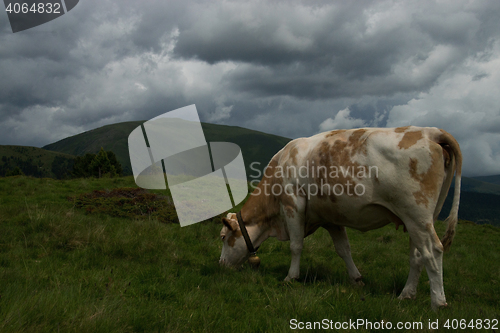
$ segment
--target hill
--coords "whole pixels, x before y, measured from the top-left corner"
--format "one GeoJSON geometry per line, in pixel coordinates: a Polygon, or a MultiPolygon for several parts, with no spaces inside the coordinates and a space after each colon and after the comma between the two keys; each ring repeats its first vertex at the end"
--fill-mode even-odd
{"type": "Polygon", "coordinates": [[[500,185],[500,175],[491,175],[489,176],[484,176],[472,177],[475,179],[484,182],[491,183],[495,184],[500,185]]]}
{"type": "MultiPolygon", "coordinates": [[[[490,194],[500,195],[500,185],[495,183],[478,180],[476,177],[472,178],[468,177],[462,177],[461,186],[461,191],[481,193],[490,194]]],[[[454,186],[454,182],[452,182],[452,189],[454,186]]]]}
{"type": "Polygon", "coordinates": [[[44,149],[35,147],[8,145],[0,145],[0,176],[5,176],[8,172],[13,170],[17,167],[21,169],[24,174],[39,177],[61,178],[59,171],[62,170],[61,167],[66,170],[68,165],[72,165],[72,162],[75,156],[59,152],[52,151],[48,151],[44,149]]]}
{"type": "Polygon", "coordinates": [[[133,121],[103,126],[74,136],[69,137],[43,147],[41,148],[48,150],[78,156],[82,156],[88,153],[97,154],[102,146],[105,150],[112,150],[116,155],[118,160],[122,166],[125,175],[130,175],[132,174],[128,152],[128,136],[132,130],[141,125],[145,121],[133,121]]]}
{"type": "MultiPolygon", "coordinates": [[[[124,171],[124,175],[132,175],[128,149],[128,137],[132,130],[141,125],[145,121],[131,121],[108,125],[66,138],[43,147],[43,149],[72,155],[81,156],[87,153],[98,153],[101,147],[114,152],[124,171]]],[[[220,125],[205,123],[201,123],[207,142],[215,142],[219,141],[232,142],[238,144],[242,150],[248,177],[255,175],[255,171],[250,169],[250,164],[256,161],[255,168],[262,170],[267,164],[275,153],[288,143],[292,139],[234,126],[220,125]]],[[[485,193],[500,195],[500,175],[495,176],[475,177],[474,178],[462,177],[462,191],[485,193]]]]}
{"type": "MultiPolygon", "coordinates": [[[[132,130],[141,125],[145,121],[134,121],[108,125],[66,138],[57,142],[44,146],[43,149],[74,155],[83,155],[86,153],[97,153],[102,146],[105,150],[110,150],[115,153],[124,170],[124,175],[131,175],[132,173],[128,150],[128,137],[132,130]]],[[[251,162],[259,162],[254,166],[261,170],[265,167],[274,154],[290,141],[290,139],[257,131],[247,129],[235,126],[231,126],[202,123],[202,126],[207,142],[227,141],[238,144],[242,150],[248,177],[249,176],[256,173],[250,169],[251,162]]]]}
{"type": "MultiPolygon", "coordinates": [[[[461,191],[461,194],[459,210],[459,218],[462,219],[472,221],[479,224],[489,224],[497,226],[500,226],[500,195],[481,193],[466,191],[461,191]]],[[[453,190],[450,190],[446,199],[443,207],[439,216],[439,219],[444,220],[449,214],[451,207],[453,196],[453,190]]]]}

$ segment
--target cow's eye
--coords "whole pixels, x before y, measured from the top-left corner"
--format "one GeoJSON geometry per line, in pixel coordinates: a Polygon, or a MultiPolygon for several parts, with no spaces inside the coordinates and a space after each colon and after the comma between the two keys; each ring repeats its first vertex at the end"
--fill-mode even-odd
{"type": "Polygon", "coordinates": [[[223,242],[226,236],[225,235],[221,235],[221,239],[223,242]]]}

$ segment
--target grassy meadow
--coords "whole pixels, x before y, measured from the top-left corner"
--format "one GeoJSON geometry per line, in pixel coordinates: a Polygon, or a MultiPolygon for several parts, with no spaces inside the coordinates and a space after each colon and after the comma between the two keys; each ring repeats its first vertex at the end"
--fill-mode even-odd
{"type": "MultiPolygon", "coordinates": [[[[177,224],[165,222],[153,214],[137,218],[111,216],[101,212],[89,212],[67,199],[91,191],[135,186],[133,178],[57,180],[17,176],[0,179],[0,332],[289,332],[291,318],[301,322],[324,320],[343,321],[363,319],[375,322],[423,322],[423,328],[407,331],[430,332],[427,322],[439,320],[440,331],[454,331],[442,328],[447,319],[465,319],[468,324],[471,319],[499,319],[500,312],[500,228],[460,221],[452,248],[444,257],[444,285],[449,307],[435,314],[431,309],[429,285],[425,269],[422,275],[416,300],[399,301],[397,297],[405,283],[409,269],[408,256],[408,234],[395,230],[394,224],[368,233],[348,230],[354,260],[364,277],[363,289],[350,285],[344,263],[337,255],[327,232],[321,229],[306,239],[301,262],[301,279],[292,283],[283,282],[290,264],[289,243],[268,239],[258,251],[262,262],[259,271],[252,271],[246,263],[241,269],[220,268],[218,261],[222,245],[219,236],[221,225],[218,218],[183,228],[177,224]]],[[[437,222],[438,235],[444,234],[444,223],[437,222]]],[[[485,331],[467,328],[461,331],[485,331]]]]}

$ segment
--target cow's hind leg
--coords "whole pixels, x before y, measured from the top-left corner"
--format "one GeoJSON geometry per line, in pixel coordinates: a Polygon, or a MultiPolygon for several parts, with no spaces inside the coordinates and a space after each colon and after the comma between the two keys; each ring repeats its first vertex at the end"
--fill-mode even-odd
{"type": "MultiPolygon", "coordinates": [[[[440,307],[447,306],[443,284],[443,269],[442,265],[443,251],[443,247],[435,231],[432,216],[431,218],[424,220],[428,222],[420,222],[408,221],[411,223],[405,223],[406,226],[411,239],[421,256],[421,261],[425,266],[429,278],[431,293],[431,305],[434,310],[436,310],[440,307]]],[[[410,278],[416,275],[416,271],[414,271],[410,278]]],[[[418,266],[418,260],[414,263],[418,266]]],[[[411,286],[415,282],[409,282],[411,286]]]]}
{"type": "Polygon", "coordinates": [[[420,253],[416,247],[412,239],[410,237],[410,270],[407,282],[398,299],[413,299],[416,297],[417,289],[418,284],[421,273],[423,266],[422,257],[420,253]]]}
{"type": "Polygon", "coordinates": [[[354,263],[351,255],[351,251],[350,246],[345,227],[341,226],[328,226],[327,230],[332,238],[337,254],[343,259],[347,267],[348,273],[350,277],[352,283],[361,285],[364,285],[362,281],[362,277],[359,271],[354,263]]]}

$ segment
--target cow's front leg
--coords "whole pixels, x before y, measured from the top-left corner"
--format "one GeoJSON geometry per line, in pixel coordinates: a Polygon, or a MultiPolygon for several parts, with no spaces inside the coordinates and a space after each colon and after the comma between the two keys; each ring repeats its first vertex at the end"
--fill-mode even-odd
{"type": "Polygon", "coordinates": [[[300,274],[300,259],[303,246],[305,232],[304,227],[304,218],[303,220],[302,215],[295,211],[288,210],[287,214],[285,214],[286,218],[287,227],[289,232],[290,239],[291,263],[289,271],[285,281],[289,281],[293,279],[298,279],[300,274]]]}

